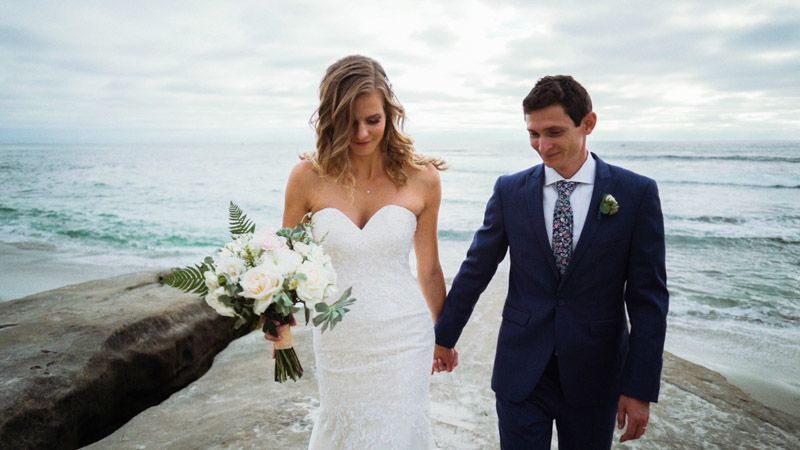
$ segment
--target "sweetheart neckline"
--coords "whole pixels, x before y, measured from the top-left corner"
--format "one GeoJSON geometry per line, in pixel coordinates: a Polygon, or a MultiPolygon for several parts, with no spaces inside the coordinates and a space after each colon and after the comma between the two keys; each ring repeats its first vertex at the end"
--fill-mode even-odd
{"type": "Polygon", "coordinates": [[[359,227],[358,224],[354,221],[348,215],[338,208],[334,207],[325,207],[318,210],[312,214],[312,222],[313,220],[313,216],[325,210],[334,210],[338,212],[343,216],[355,227],[361,231],[364,231],[367,227],[378,214],[385,209],[392,206],[404,210],[413,215],[415,219],[417,218],[416,214],[408,208],[404,206],[395,204],[386,204],[374,212],[368,219],[363,226],[364,227],[359,227]]]}

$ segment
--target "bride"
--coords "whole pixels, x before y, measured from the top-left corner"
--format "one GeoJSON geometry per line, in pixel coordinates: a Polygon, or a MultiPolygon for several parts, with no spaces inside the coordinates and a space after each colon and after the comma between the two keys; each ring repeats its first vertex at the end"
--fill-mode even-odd
{"type": "Polygon", "coordinates": [[[287,183],[283,226],[294,226],[309,212],[313,212],[314,233],[333,260],[342,287],[352,286],[352,294],[357,300],[346,317],[334,330],[323,333],[314,328],[314,347],[320,399],[320,414],[312,432],[309,449],[434,448],[429,415],[429,386],[434,345],[433,327],[445,301],[445,283],[438,256],[437,225],[441,194],[439,171],[445,169],[443,160],[429,158],[415,152],[410,138],[403,133],[404,110],[395,98],[383,68],[376,60],[362,56],[347,56],[329,67],[320,85],[320,104],[313,119],[317,136],[316,149],[293,168],[287,183]],[[408,263],[412,242],[416,254],[417,278],[413,277],[408,263]]]}

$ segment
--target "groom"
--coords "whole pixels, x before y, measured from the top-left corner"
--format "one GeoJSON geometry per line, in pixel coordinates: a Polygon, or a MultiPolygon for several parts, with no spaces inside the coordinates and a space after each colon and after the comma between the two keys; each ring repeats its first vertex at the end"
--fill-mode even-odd
{"type": "Polygon", "coordinates": [[[500,177],[488,202],[482,227],[477,231],[436,324],[436,358],[441,361],[436,370],[452,371],[456,343],[475,305],[509,249],[511,259],[508,291],[502,315],[492,381],[495,390],[501,445],[505,449],[549,449],[554,419],[560,448],[578,449],[611,448],[615,418],[620,429],[628,425],[621,442],[643,436],[649,417],[649,403],[657,401],[668,307],[663,219],[655,181],[607,163],[586,150],[586,141],[597,121],[588,92],[570,76],[551,76],[540,79],[522,103],[531,146],[538,152],[544,163],[518,173],[500,177]]]}

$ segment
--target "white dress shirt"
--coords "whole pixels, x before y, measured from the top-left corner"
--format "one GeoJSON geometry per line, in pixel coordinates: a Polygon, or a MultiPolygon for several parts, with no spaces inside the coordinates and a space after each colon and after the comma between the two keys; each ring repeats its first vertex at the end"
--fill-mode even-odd
{"type": "Polygon", "coordinates": [[[561,180],[577,182],[578,184],[570,196],[570,202],[573,213],[573,251],[576,246],[587,217],[588,211],[591,201],[594,186],[596,162],[590,153],[587,159],[577,173],[570,179],[563,178],[555,169],[545,166],[545,185],[543,189],[543,209],[546,228],[549,241],[552,248],[553,219],[555,204],[558,197],[556,183],[561,180]]]}

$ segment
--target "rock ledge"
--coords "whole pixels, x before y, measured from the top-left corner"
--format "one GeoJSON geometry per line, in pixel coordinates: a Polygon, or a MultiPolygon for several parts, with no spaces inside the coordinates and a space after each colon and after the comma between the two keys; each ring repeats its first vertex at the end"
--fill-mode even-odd
{"type": "Polygon", "coordinates": [[[158,283],[160,272],[141,272],[56,289],[0,304],[0,377],[3,388],[0,394],[0,440],[5,448],[77,448],[104,437],[145,409],[160,402],[198,378],[209,369],[216,354],[239,334],[232,329],[231,320],[218,315],[194,294],[186,294],[158,283]]]}

